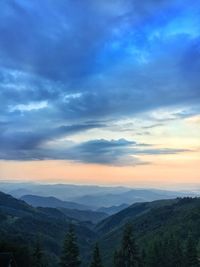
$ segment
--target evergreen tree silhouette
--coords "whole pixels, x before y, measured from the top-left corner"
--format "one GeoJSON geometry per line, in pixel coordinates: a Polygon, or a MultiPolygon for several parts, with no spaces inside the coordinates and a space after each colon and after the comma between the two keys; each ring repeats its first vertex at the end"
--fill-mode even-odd
{"type": "Polygon", "coordinates": [[[186,267],[196,267],[200,266],[198,261],[198,257],[197,252],[196,243],[194,239],[193,239],[191,235],[188,238],[186,246],[185,259],[186,267]]]}
{"type": "Polygon", "coordinates": [[[79,267],[81,263],[79,255],[79,249],[77,243],[77,241],[73,226],[71,225],[70,224],[69,230],[64,241],[63,248],[63,252],[60,261],[60,266],[63,267],[79,267]]]}
{"type": "Polygon", "coordinates": [[[114,260],[113,258],[114,262],[114,267],[122,267],[123,265],[123,260],[122,251],[121,250],[117,251],[117,249],[114,253],[114,260]]]}
{"type": "Polygon", "coordinates": [[[33,267],[44,267],[43,258],[44,254],[43,256],[43,253],[40,241],[39,242],[39,238],[37,238],[34,249],[33,250],[33,267]]]}
{"type": "Polygon", "coordinates": [[[114,261],[115,267],[140,267],[142,264],[140,259],[138,250],[133,234],[133,229],[131,224],[127,224],[125,227],[122,240],[121,249],[117,252],[115,252],[114,259],[114,261]]]}
{"type": "Polygon", "coordinates": [[[101,257],[100,255],[98,243],[97,242],[94,248],[92,261],[90,267],[103,267],[101,257]]]}

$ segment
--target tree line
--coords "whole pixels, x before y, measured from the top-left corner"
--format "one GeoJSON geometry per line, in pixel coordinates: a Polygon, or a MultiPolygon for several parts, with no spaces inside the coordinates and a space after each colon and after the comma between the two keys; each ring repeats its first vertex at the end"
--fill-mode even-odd
{"type": "MultiPolygon", "coordinates": [[[[131,224],[127,224],[124,229],[123,236],[121,241],[120,248],[114,252],[113,259],[113,267],[181,267],[200,267],[200,263],[198,255],[197,246],[195,239],[189,234],[186,244],[183,246],[179,239],[172,235],[167,237],[154,240],[150,243],[149,247],[142,251],[139,248],[134,237],[133,228],[131,224]]],[[[78,247],[74,230],[72,226],[71,226],[67,234],[64,242],[63,251],[60,263],[60,267],[80,267],[81,263],[78,247]]],[[[98,243],[94,247],[92,259],[89,267],[104,267],[99,249],[98,243]]]]}
{"type": "MultiPolygon", "coordinates": [[[[138,245],[134,236],[133,228],[131,224],[127,224],[124,228],[121,242],[119,247],[111,257],[113,257],[113,262],[112,267],[200,267],[200,259],[198,255],[198,245],[194,236],[189,235],[186,242],[184,243],[175,235],[169,235],[149,239],[148,245],[144,245],[142,249],[138,245]]],[[[82,264],[79,249],[74,227],[71,224],[64,240],[62,252],[59,263],[59,267],[80,267],[82,264]]],[[[49,267],[48,259],[43,251],[39,238],[37,238],[32,251],[31,260],[31,267],[49,267]]],[[[96,243],[93,250],[91,261],[88,265],[88,267],[104,267],[98,243],[96,243]]],[[[21,249],[18,253],[20,255],[21,261],[24,261],[24,255],[28,254],[28,250],[21,249]]],[[[18,264],[21,266],[19,260],[18,264]]]]}

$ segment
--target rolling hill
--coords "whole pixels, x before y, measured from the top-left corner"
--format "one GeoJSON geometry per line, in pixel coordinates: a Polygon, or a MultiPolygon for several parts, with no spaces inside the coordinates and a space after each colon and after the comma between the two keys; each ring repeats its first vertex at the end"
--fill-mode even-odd
{"type": "Polygon", "coordinates": [[[65,201],[59,199],[54,197],[45,197],[33,195],[25,195],[20,198],[20,199],[35,207],[41,207],[64,208],[68,209],[87,210],[91,210],[91,207],[73,202],[65,201]]]}
{"type": "Polygon", "coordinates": [[[110,215],[117,213],[126,208],[130,205],[127,204],[123,204],[114,206],[106,207],[102,207],[97,209],[98,212],[103,212],[110,215]]]}
{"type": "Polygon", "coordinates": [[[10,194],[15,197],[18,198],[22,197],[24,195],[36,195],[48,197],[51,196],[64,200],[68,201],[72,201],[73,198],[77,198],[86,195],[97,195],[127,192],[131,188],[117,186],[115,187],[109,187],[90,185],[84,185],[62,184],[48,184],[34,183],[28,182],[30,183],[14,182],[1,182],[0,185],[0,191],[10,194]]]}
{"type": "Polygon", "coordinates": [[[172,199],[177,197],[192,196],[196,196],[192,193],[188,194],[188,193],[181,192],[160,190],[152,189],[133,189],[125,192],[122,192],[118,193],[118,192],[100,195],[87,195],[73,199],[74,202],[83,204],[84,205],[90,205],[96,207],[105,207],[116,206],[124,204],[130,205],[137,202],[144,202],[165,199],[172,199]]]}

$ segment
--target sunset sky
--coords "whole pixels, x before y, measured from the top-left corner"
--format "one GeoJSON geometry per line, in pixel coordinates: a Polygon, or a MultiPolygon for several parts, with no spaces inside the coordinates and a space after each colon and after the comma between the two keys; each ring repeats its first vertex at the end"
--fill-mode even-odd
{"type": "Polygon", "coordinates": [[[165,187],[200,183],[200,0],[193,1],[185,0],[55,0],[2,0],[0,4],[0,180],[40,181],[90,184],[144,186],[154,186],[165,187]]]}

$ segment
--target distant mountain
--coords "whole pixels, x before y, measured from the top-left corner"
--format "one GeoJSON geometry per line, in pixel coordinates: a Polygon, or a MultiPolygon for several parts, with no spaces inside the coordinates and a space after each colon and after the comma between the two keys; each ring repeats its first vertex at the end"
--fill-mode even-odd
{"type": "Polygon", "coordinates": [[[102,207],[106,207],[117,206],[124,204],[130,205],[136,202],[140,202],[151,201],[161,199],[169,199],[178,197],[191,196],[198,196],[198,192],[192,193],[193,192],[170,191],[165,190],[149,189],[132,189],[128,187],[120,187],[122,186],[114,187],[97,186],[89,185],[83,185],[61,184],[50,184],[28,183],[13,183],[0,182],[0,190],[9,194],[17,198],[19,198],[25,195],[35,195],[45,197],[49,197],[51,196],[60,199],[64,201],[68,201],[77,203],[97,209],[102,207]]]}
{"type": "Polygon", "coordinates": [[[190,194],[182,192],[168,191],[152,189],[133,189],[128,191],[120,193],[116,193],[100,195],[86,195],[78,198],[74,198],[73,201],[80,203],[84,205],[89,205],[89,203],[95,207],[107,207],[124,204],[128,204],[129,205],[138,202],[144,202],[157,200],[164,199],[170,199],[178,197],[190,196],[194,196],[194,194],[190,193],[190,194]]]}
{"type": "Polygon", "coordinates": [[[110,215],[117,213],[126,208],[130,205],[126,204],[120,204],[122,205],[107,207],[102,207],[97,209],[98,212],[103,212],[110,215]]]}
{"type": "Polygon", "coordinates": [[[54,197],[44,197],[33,195],[25,195],[20,198],[20,199],[24,201],[30,205],[36,207],[42,207],[61,208],[72,209],[83,210],[90,210],[91,208],[91,207],[73,202],[63,201],[54,197]]]}
{"type": "Polygon", "coordinates": [[[88,185],[83,185],[61,184],[47,184],[31,183],[27,183],[1,182],[0,185],[0,191],[8,193],[15,197],[19,198],[24,195],[30,195],[49,196],[53,196],[60,199],[69,201],[76,197],[79,197],[90,194],[91,195],[97,195],[117,193],[121,193],[130,190],[130,188],[123,187],[117,186],[119,187],[108,187],[88,185]]]}

